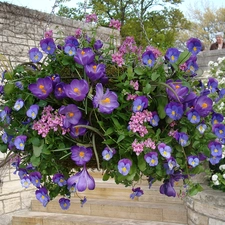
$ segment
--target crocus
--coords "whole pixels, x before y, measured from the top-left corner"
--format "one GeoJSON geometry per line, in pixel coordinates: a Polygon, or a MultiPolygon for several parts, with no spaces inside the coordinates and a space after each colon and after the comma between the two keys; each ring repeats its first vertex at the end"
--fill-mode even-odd
{"type": "Polygon", "coordinates": [[[77,191],[82,192],[86,190],[88,188],[90,190],[94,190],[95,188],[95,182],[92,176],[90,176],[87,170],[85,164],[81,172],[79,172],[75,174],[76,175],[70,177],[67,181],[67,185],[71,186],[75,184],[76,184],[76,187],[77,191]]]}
{"type": "Polygon", "coordinates": [[[168,116],[172,119],[174,120],[178,120],[182,117],[183,113],[183,105],[179,103],[175,102],[171,102],[167,104],[165,108],[165,111],[168,116]]]}
{"type": "Polygon", "coordinates": [[[163,157],[168,159],[169,158],[171,157],[171,153],[172,151],[171,147],[165,144],[165,143],[161,143],[158,145],[158,149],[160,153],[163,157]]]}
{"type": "Polygon", "coordinates": [[[117,99],[118,98],[115,92],[109,91],[109,89],[106,90],[105,95],[103,92],[103,87],[101,83],[98,83],[96,86],[96,94],[93,99],[93,104],[94,108],[98,108],[101,113],[105,113],[108,114],[112,113],[113,110],[119,106],[117,99]]]}
{"type": "Polygon", "coordinates": [[[212,128],[213,133],[220,139],[224,138],[225,136],[225,125],[223,124],[214,124],[212,128]]]}
{"type": "Polygon", "coordinates": [[[105,71],[106,73],[105,68],[106,68],[105,64],[100,63],[102,64],[90,63],[92,64],[85,65],[85,71],[87,75],[90,79],[90,80],[94,81],[100,79],[103,75],[104,77],[105,71]]]}
{"type": "Polygon", "coordinates": [[[14,105],[13,109],[17,111],[19,111],[24,105],[24,101],[22,99],[18,99],[14,105]]]}
{"type": "Polygon", "coordinates": [[[45,39],[44,39],[40,41],[40,45],[43,51],[47,54],[51,54],[51,55],[55,52],[56,48],[56,46],[53,39],[51,38],[47,38],[45,39]]]}
{"type": "Polygon", "coordinates": [[[176,48],[168,48],[166,53],[165,56],[166,59],[169,60],[170,63],[174,63],[178,60],[180,53],[180,51],[176,48]]]}
{"type": "Polygon", "coordinates": [[[70,135],[74,138],[78,138],[76,137],[81,136],[85,134],[87,129],[84,127],[82,127],[82,125],[86,125],[86,127],[89,123],[89,122],[81,118],[77,124],[75,125],[70,126],[70,135]],[[77,126],[81,125],[80,126],[80,127],[77,126]]]}
{"type": "Polygon", "coordinates": [[[49,197],[47,189],[44,187],[43,187],[41,188],[37,190],[36,189],[35,196],[36,194],[36,199],[40,201],[45,208],[50,200],[50,197],[49,197]]]}
{"type": "Polygon", "coordinates": [[[207,85],[211,93],[215,93],[217,91],[218,87],[218,80],[212,77],[210,77],[209,76],[207,85]]]}
{"type": "Polygon", "coordinates": [[[66,116],[63,121],[63,124],[65,128],[69,128],[71,125],[75,125],[78,124],[79,120],[80,120],[82,115],[81,112],[76,105],[72,104],[70,104],[66,106],[61,106],[59,110],[59,114],[62,114],[66,116]]]}
{"type": "Polygon", "coordinates": [[[150,50],[146,51],[142,54],[142,60],[143,64],[148,66],[149,67],[153,67],[156,59],[154,53],[150,50]]]}
{"type": "Polygon", "coordinates": [[[191,38],[187,41],[186,45],[189,51],[190,52],[194,55],[197,55],[202,49],[202,44],[200,40],[196,38],[191,38]]]}
{"type": "Polygon", "coordinates": [[[31,118],[34,119],[36,118],[38,113],[39,107],[39,106],[35,104],[36,105],[31,105],[29,109],[27,110],[26,115],[31,118]]]}
{"type": "Polygon", "coordinates": [[[32,62],[36,63],[40,61],[41,60],[43,56],[42,52],[40,52],[38,48],[33,48],[29,50],[29,56],[32,62]]]}
{"type": "Polygon", "coordinates": [[[132,165],[132,164],[131,160],[124,158],[126,159],[121,159],[118,163],[118,169],[119,173],[120,173],[125,176],[129,173],[130,169],[130,168],[132,165]]]}
{"type": "Polygon", "coordinates": [[[199,158],[196,156],[190,155],[192,156],[188,156],[188,164],[193,167],[195,167],[199,165],[199,158]]]}
{"type": "Polygon", "coordinates": [[[89,90],[88,84],[86,80],[82,79],[81,80],[75,79],[73,80],[72,80],[70,84],[66,85],[65,90],[66,95],[70,98],[74,99],[76,101],[83,101],[86,96],[89,90]]]}
{"type": "Polygon", "coordinates": [[[94,49],[97,50],[101,49],[103,45],[103,42],[100,40],[96,40],[94,44],[94,49]]]}
{"type": "Polygon", "coordinates": [[[164,182],[160,187],[160,193],[163,194],[167,195],[169,197],[176,197],[176,192],[174,188],[173,187],[173,186],[169,180],[165,180],[164,182]]]}
{"type": "Polygon", "coordinates": [[[66,97],[67,97],[66,93],[65,89],[66,91],[66,84],[62,82],[58,83],[55,85],[54,91],[54,94],[57,99],[62,99],[66,97]]]}
{"type": "Polygon", "coordinates": [[[102,156],[104,160],[109,161],[113,156],[116,152],[114,148],[110,149],[108,147],[104,148],[104,150],[102,152],[102,156]]]}
{"type": "Polygon", "coordinates": [[[77,49],[77,52],[75,56],[74,57],[75,62],[77,62],[79,64],[84,66],[85,65],[92,63],[94,61],[95,55],[92,49],[90,48],[84,48],[82,49],[77,49]]]}
{"type": "Polygon", "coordinates": [[[143,189],[142,191],[140,187],[136,187],[138,188],[132,188],[133,193],[131,195],[130,193],[130,198],[133,199],[135,198],[133,197],[139,197],[143,195],[144,194],[143,189]]]}
{"type": "Polygon", "coordinates": [[[197,98],[194,103],[194,108],[198,113],[200,116],[205,117],[212,111],[212,107],[213,103],[212,99],[206,96],[201,96],[197,98]]]}
{"type": "Polygon", "coordinates": [[[31,91],[33,95],[40,99],[46,99],[50,94],[53,90],[53,83],[51,78],[50,77],[46,77],[44,78],[39,78],[36,83],[30,84],[28,87],[30,91],[31,91]]]}
{"type": "Polygon", "coordinates": [[[72,151],[71,159],[77,164],[75,165],[82,166],[88,162],[89,162],[93,154],[92,150],[91,148],[87,148],[83,146],[72,146],[71,149],[71,153],[72,151]]]}
{"type": "Polygon", "coordinates": [[[27,139],[27,136],[23,135],[20,135],[16,137],[14,141],[14,146],[15,144],[16,149],[20,150],[24,150],[25,146],[25,143],[27,139]]]}
{"type": "Polygon", "coordinates": [[[150,165],[148,166],[153,166],[151,167],[156,166],[158,165],[158,153],[156,152],[148,152],[150,153],[146,153],[144,157],[145,161],[150,165]]]}
{"type": "Polygon", "coordinates": [[[67,183],[65,179],[63,174],[59,173],[57,173],[53,175],[52,181],[56,184],[57,184],[61,187],[66,185],[67,183]]]}
{"type": "Polygon", "coordinates": [[[60,197],[59,202],[61,209],[66,210],[70,207],[70,200],[65,198],[61,198],[60,197]]]}

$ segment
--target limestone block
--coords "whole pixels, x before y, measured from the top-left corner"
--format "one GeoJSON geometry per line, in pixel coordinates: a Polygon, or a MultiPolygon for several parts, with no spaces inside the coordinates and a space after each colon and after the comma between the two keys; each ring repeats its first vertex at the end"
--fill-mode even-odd
{"type": "Polygon", "coordinates": [[[36,199],[35,192],[36,188],[35,187],[28,190],[24,190],[26,191],[21,192],[21,203],[22,209],[26,209],[31,207],[31,201],[35,199],[36,199]]]}
{"type": "Polygon", "coordinates": [[[3,203],[3,201],[0,201],[0,214],[1,216],[4,212],[3,203]]]}
{"type": "Polygon", "coordinates": [[[211,218],[209,218],[209,224],[207,225],[224,225],[225,224],[225,220],[223,221],[211,218]]]}
{"type": "Polygon", "coordinates": [[[3,200],[4,208],[4,212],[7,213],[15,211],[21,209],[21,201],[20,197],[16,197],[18,198],[13,198],[5,200],[3,200]]]}
{"type": "Polygon", "coordinates": [[[188,210],[188,216],[189,220],[191,220],[194,224],[201,225],[208,225],[208,217],[203,215],[201,215],[198,213],[196,213],[196,212],[189,209],[188,210]]]}

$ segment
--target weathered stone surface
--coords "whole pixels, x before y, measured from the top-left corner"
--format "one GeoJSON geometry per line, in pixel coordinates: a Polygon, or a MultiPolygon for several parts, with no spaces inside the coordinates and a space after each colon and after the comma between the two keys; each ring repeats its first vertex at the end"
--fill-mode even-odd
{"type": "Polygon", "coordinates": [[[225,221],[222,221],[215,219],[210,218],[209,220],[209,224],[207,225],[224,225],[225,223],[225,221]]]}
{"type": "Polygon", "coordinates": [[[197,213],[194,211],[190,209],[188,209],[188,219],[192,221],[194,224],[201,225],[208,225],[208,217],[197,213]]]}
{"type": "Polygon", "coordinates": [[[21,201],[20,197],[16,198],[13,198],[5,200],[3,200],[4,208],[4,212],[7,213],[19,210],[21,209],[21,201]]]}

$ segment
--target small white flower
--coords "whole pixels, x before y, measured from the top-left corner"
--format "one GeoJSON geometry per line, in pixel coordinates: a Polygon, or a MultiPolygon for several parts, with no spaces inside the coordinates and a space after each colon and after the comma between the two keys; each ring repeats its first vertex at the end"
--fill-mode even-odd
{"type": "Polygon", "coordinates": [[[218,65],[218,63],[216,61],[213,65],[213,66],[217,67],[218,65]]]}
{"type": "Polygon", "coordinates": [[[214,174],[212,177],[212,179],[213,181],[217,181],[218,179],[218,175],[214,174]]]}
{"type": "Polygon", "coordinates": [[[220,184],[218,180],[214,181],[213,180],[214,185],[219,185],[220,184]]]}
{"type": "Polygon", "coordinates": [[[225,174],[223,174],[223,178],[225,179],[225,174]]]}
{"type": "Polygon", "coordinates": [[[221,165],[220,164],[219,168],[221,171],[225,170],[225,164],[221,165]]]}
{"type": "Polygon", "coordinates": [[[209,61],[208,64],[208,66],[211,66],[215,63],[213,61],[209,61]]]}

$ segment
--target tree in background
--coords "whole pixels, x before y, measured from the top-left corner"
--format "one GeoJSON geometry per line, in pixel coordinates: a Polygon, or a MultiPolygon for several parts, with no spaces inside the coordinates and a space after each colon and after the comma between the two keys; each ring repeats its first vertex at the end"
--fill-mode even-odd
{"type": "Polygon", "coordinates": [[[87,7],[85,9],[85,2],[80,2],[76,8],[69,8],[63,5],[63,2],[70,0],[62,0],[62,4],[60,4],[60,8],[57,15],[72,18],[76,20],[83,18],[85,11],[89,13],[96,13],[101,26],[108,26],[110,19],[116,19],[120,21],[122,25],[121,30],[121,34],[122,38],[128,36],[133,36],[138,45],[144,46],[151,45],[160,49],[164,50],[173,45],[176,39],[178,33],[182,29],[189,29],[190,23],[185,18],[182,12],[176,8],[181,2],[181,0],[164,0],[160,1],[156,0],[107,0],[90,0],[87,7]]]}

